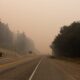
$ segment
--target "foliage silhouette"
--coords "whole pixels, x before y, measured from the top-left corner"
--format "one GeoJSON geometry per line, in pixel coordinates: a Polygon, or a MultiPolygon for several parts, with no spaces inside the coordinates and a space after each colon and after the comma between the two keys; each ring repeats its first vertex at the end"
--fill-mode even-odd
{"type": "Polygon", "coordinates": [[[67,26],[63,26],[60,31],[60,32],[53,42],[52,43],[51,47],[53,52],[53,55],[58,56],[72,57],[74,58],[79,57],[80,57],[80,22],[73,22],[71,25],[67,26]]]}
{"type": "Polygon", "coordinates": [[[13,42],[13,34],[10,30],[8,26],[8,24],[5,24],[0,21],[0,47],[3,48],[9,48],[7,49],[12,48],[13,42]]]}
{"type": "Polygon", "coordinates": [[[6,24],[1,21],[0,22],[0,48],[2,48],[11,50],[15,51],[19,53],[26,53],[30,51],[30,50],[34,50],[35,49],[34,44],[32,40],[26,37],[25,33],[19,33],[18,31],[18,33],[14,35],[14,34],[9,28],[8,24],[6,24]]]}

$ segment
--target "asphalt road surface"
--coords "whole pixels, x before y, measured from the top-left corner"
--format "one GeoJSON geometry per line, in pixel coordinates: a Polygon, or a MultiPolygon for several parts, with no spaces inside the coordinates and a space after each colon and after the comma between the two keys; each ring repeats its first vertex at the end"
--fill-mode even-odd
{"type": "Polygon", "coordinates": [[[37,56],[38,57],[32,57],[27,59],[23,59],[23,62],[22,60],[17,62],[11,63],[7,64],[9,65],[4,65],[1,67],[0,68],[0,80],[80,80],[80,64],[78,64],[74,63],[61,60],[53,59],[49,57],[43,57],[45,56],[41,57],[37,56]]]}

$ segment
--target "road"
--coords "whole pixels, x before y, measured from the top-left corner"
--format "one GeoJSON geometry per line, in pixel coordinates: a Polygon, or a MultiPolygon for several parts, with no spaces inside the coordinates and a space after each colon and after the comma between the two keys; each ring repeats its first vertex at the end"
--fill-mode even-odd
{"type": "MultiPolygon", "coordinates": [[[[80,80],[80,64],[78,64],[74,63],[61,60],[56,59],[52,59],[52,58],[45,56],[47,57],[42,56],[44,57],[39,56],[41,57],[37,56],[39,57],[32,57],[28,59],[18,62],[15,63],[15,62],[8,65],[7,66],[6,68],[1,69],[1,68],[0,66],[1,71],[0,69],[0,80],[80,80]],[[8,66],[12,65],[11,66],[11,67],[8,66]]],[[[4,66],[5,68],[5,65],[4,66]]]]}

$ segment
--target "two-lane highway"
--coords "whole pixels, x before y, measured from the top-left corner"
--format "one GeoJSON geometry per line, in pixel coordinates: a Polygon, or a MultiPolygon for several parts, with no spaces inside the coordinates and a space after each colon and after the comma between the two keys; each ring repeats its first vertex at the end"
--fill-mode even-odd
{"type": "Polygon", "coordinates": [[[0,72],[0,80],[80,80],[80,72],[79,74],[80,70],[80,64],[77,64],[73,63],[60,60],[54,59],[50,59],[52,58],[45,56],[46,57],[42,56],[44,57],[39,56],[41,57],[37,56],[39,57],[34,57],[30,59],[25,61],[25,62],[23,61],[20,65],[20,63],[17,65],[13,67],[10,67],[8,70],[8,68],[0,72]],[[75,73],[77,74],[72,74],[75,73]]]}
{"type": "Polygon", "coordinates": [[[62,60],[52,59],[48,57],[44,57],[44,58],[41,62],[36,71],[33,77],[31,77],[33,78],[29,80],[80,80],[80,64],[76,64],[71,62],[64,61],[62,60]],[[75,73],[77,74],[72,74],[75,73]],[[77,67],[74,67],[75,66],[77,67]]]}
{"type": "Polygon", "coordinates": [[[34,70],[36,66],[39,62],[41,59],[41,55],[40,57],[38,56],[34,57],[32,57],[28,59],[24,59],[16,62],[3,65],[0,67],[0,80],[28,80],[30,76],[34,70]],[[3,67],[2,68],[2,66],[3,66],[3,67]]]}

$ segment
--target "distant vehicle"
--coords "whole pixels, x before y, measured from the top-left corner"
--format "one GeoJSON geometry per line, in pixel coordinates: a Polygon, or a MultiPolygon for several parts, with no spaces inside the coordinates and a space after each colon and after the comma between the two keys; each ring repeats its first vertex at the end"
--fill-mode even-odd
{"type": "Polygon", "coordinates": [[[29,50],[29,54],[32,54],[34,52],[30,51],[29,50]]]}
{"type": "Polygon", "coordinates": [[[0,57],[2,57],[3,53],[4,52],[0,52],[0,57]]]}

